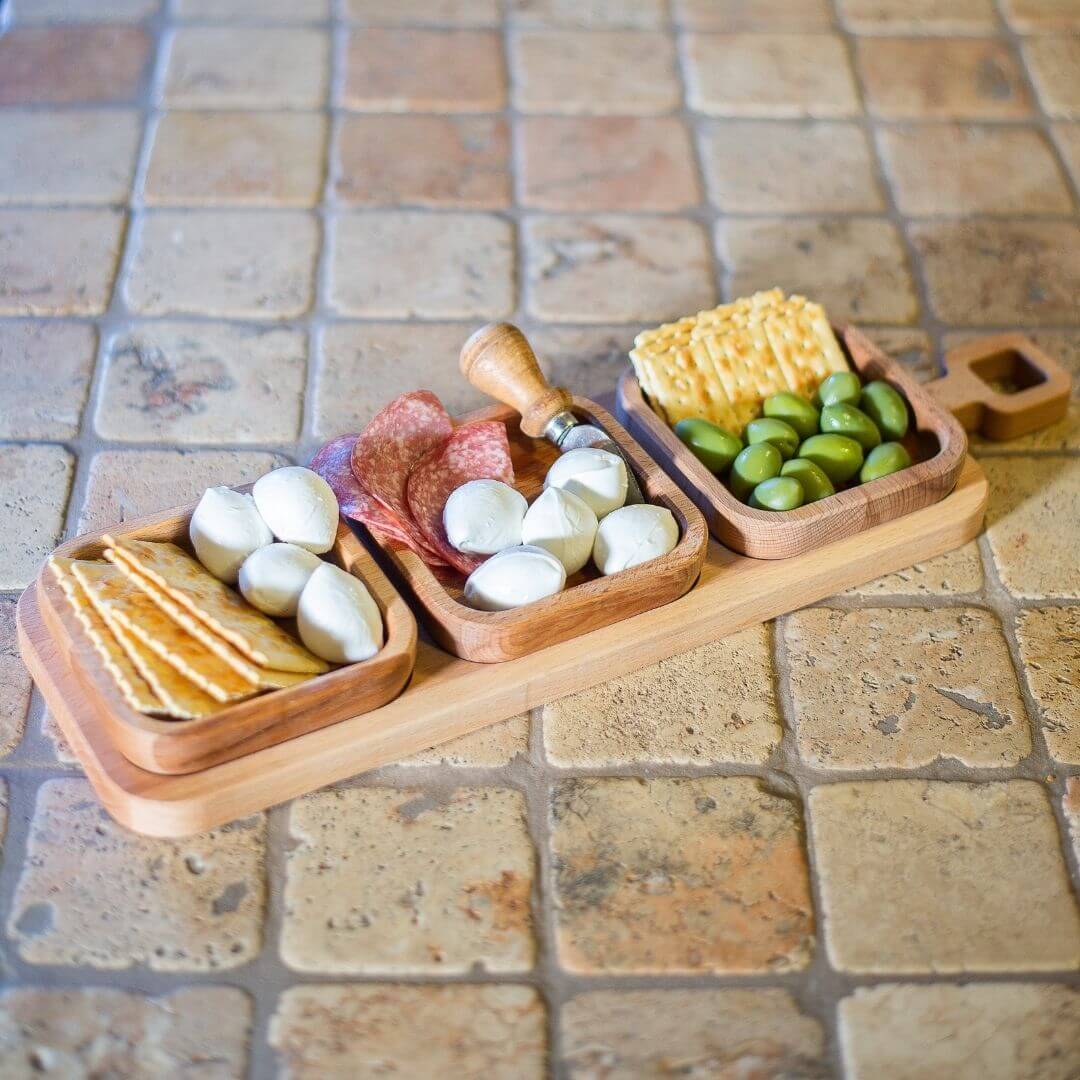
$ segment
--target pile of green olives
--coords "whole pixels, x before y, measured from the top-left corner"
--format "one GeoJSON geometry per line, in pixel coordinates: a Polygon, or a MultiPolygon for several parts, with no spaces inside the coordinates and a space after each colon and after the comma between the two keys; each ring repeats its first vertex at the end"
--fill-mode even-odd
{"type": "Polygon", "coordinates": [[[727,484],[737,498],[759,509],[785,511],[829,496],[848,483],[865,483],[904,469],[913,463],[901,441],[908,432],[909,416],[906,400],[888,383],[880,380],[863,384],[853,371],[830,374],[821,384],[813,401],[789,391],[770,395],[763,403],[763,415],[747,424],[741,438],[701,418],[683,419],[673,428],[680,439],[711,472],[727,476],[727,484]]]}

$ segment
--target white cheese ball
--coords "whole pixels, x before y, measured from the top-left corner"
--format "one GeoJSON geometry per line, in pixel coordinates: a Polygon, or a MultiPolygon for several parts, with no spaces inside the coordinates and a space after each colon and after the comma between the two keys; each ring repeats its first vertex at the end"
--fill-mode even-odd
{"type": "Polygon", "coordinates": [[[296,614],[300,596],[310,577],[322,563],[317,555],[293,544],[273,543],[254,551],[244,562],[239,573],[239,590],[248,603],[263,613],[275,617],[290,617],[296,614]]]}
{"type": "Polygon", "coordinates": [[[524,544],[541,547],[560,559],[568,576],[578,571],[589,561],[598,525],[597,516],[586,502],[569,491],[558,487],[550,487],[545,489],[529,508],[522,527],[522,540],[524,544]]]}
{"type": "Polygon", "coordinates": [[[601,574],[608,575],[637,565],[671,552],[679,540],[679,529],[673,515],[667,508],[646,504],[638,504],[624,507],[611,513],[599,524],[593,550],[593,560],[601,574]]]}
{"type": "Polygon", "coordinates": [[[304,467],[290,466],[272,471],[259,479],[253,487],[252,494],[259,512],[278,540],[296,545],[317,554],[325,553],[333,546],[339,518],[338,504],[332,489],[321,476],[304,467]]]}
{"type": "Polygon", "coordinates": [[[522,523],[528,507],[525,497],[507,484],[491,479],[477,479],[466,483],[453,491],[447,500],[443,513],[443,523],[450,543],[459,551],[476,554],[491,554],[522,543],[522,523]]]}
{"type": "Polygon", "coordinates": [[[381,612],[363,582],[332,563],[320,562],[319,566],[311,575],[300,596],[297,612],[297,625],[303,644],[315,655],[331,663],[344,664],[368,660],[383,647],[384,635],[381,612]]]}
{"type": "Polygon", "coordinates": [[[489,558],[470,575],[465,584],[464,594],[466,602],[475,608],[487,611],[500,611],[515,608],[557,594],[565,587],[566,573],[561,562],[542,547],[520,546],[505,549],[489,558]]]}
{"type": "Polygon", "coordinates": [[[599,520],[625,504],[628,483],[625,463],[618,455],[599,448],[577,448],[562,454],[552,465],[545,480],[545,487],[558,487],[576,495],[589,505],[599,520]]]}
{"type": "Polygon", "coordinates": [[[198,504],[189,523],[189,537],[198,559],[209,572],[227,584],[236,584],[242,563],[256,550],[273,542],[273,534],[261,516],[251,495],[240,493],[226,487],[207,488],[198,504]]]}

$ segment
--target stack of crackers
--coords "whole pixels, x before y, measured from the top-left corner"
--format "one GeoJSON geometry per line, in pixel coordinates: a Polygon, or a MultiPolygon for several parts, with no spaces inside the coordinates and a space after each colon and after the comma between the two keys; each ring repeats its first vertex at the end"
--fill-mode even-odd
{"type": "Polygon", "coordinates": [[[139,712],[181,719],[199,718],[262,692],[294,685],[330,669],[272,619],[259,612],[175,544],[104,537],[106,561],[52,558],[50,566],[102,661],[127,703],[139,712]]]}
{"type": "Polygon", "coordinates": [[[638,380],[653,409],[671,426],[686,418],[701,417],[737,434],[760,413],[763,400],[771,394],[788,390],[809,398],[828,374],[849,369],[823,308],[799,295],[787,297],[776,287],[639,334],[630,355],[638,380]]]}

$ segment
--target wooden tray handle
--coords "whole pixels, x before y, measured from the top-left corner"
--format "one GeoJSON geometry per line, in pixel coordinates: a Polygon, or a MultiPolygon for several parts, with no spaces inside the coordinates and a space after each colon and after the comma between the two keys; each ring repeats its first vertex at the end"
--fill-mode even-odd
{"type": "Polygon", "coordinates": [[[518,328],[508,323],[490,323],[476,331],[463,345],[460,355],[460,370],[472,386],[517,411],[522,417],[521,430],[530,437],[542,438],[548,425],[557,414],[570,409],[572,397],[564,388],[551,386],[541,371],[536,356],[524,335],[518,328]]]}

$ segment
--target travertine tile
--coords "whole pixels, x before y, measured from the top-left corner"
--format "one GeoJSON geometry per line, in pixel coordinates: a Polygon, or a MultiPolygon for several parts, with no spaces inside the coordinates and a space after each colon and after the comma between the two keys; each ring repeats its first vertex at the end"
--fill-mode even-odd
{"type": "Polygon", "coordinates": [[[131,101],[136,96],[150,67],[151,41],[145,30],[134,26],[112,25],[90,26],[71,25],[43,27],[15,27],[0,37],[0,105],[98,103],[131,101]]]}
{"type": "Polygon", "coordinates": [[[1063,801],[1063,809],[1067,823],[1075,857],[1080,864],[1080,776],[1071,776],[1066,779],[1066,789],[1063,801]]]}
{"type": "Polygon", "coordinates": [[[837,0],[838,13],[844,25],[856,33],[891,35],[910,34],[914,35],[933,34],[994,34],[997,29],[997,20],[993,0],[892,0],[837,0]]]}
{"type": "Polygon", "coordinates": [[[289,442],[299,436],[306,365],[307,336],[299,330],[200,322],[196,323],[142,323],[111,341],[103,387],[95,419],[96,430],[104,437],[124,441],[255,443],[289,442]]]}
{"type": "Polygon", "coordinates": [[[841,36],[830,34],[755,33],[715,35],[692,34],[686,39],[687,93],[691,106],[707,114],[728,116],[793,117],[841,117],[858,115],[859,103],[852,70],[841,36]]]}
{"type": "Polygon", "coordinates": [[[1080,228],[1073,222],[1041,222],[973,219],[969,220],[916,222],[909,227],[909,234],[922,259],[931,304],[940,320],[957,325],[1067,323],[1077,319],[1077,296],[1080,291],[1080,228]]]}
{"type": "Polygon", "coordinates": [[[947,1076],[960,1080],[1014,1080],[1019,1077],[1066,1080],[1080,1072],[1080,992],[1069,986],[1031,983],[974,983],[966,985],[887,985],[860,988],[839,1003],[840,1046],[848,1076],[884,1080],[921,1076],[947,1076]]]}
{"type": "Polygon", "coordinates": [[[388,1074],[417,1077],[482,1077],[492,1080],[537,1080],[545,1074],[545,1006],[536,991],[529,987],[509,985],[383,985],[300,986],[286,990],[271,1021],[269,1040],[280,1056],[283,1077],[292,1080],[388,1074]]]}
{"type": "Polygon", "coordinates": [[[457,213],[430,214],[404,211],[400,212],[340,214],[334,219],[330,287],[330,305],[344,314],[372,317],[469,318],[495,318],[508,315],[514,306],[514,233],[510,223],[493,216],[457,213]]]}
{"type": "Polygon", "coordinates": [[[1076,522],[1080,513],[1080,458],[1045,457],[987,458],[980,460],[990,482],[990,499],[987,515],[986,533],[997,570],[1006,588],[1016,596],[1033,599],[1045,596],[1075,598],[1080,597],[1080,563],[1077,559],[1076,539],[1071,529],[1062,526],[1064,522],[1076,522]]]}
{"type": "Polygon", "coordinates": [[[1080,123],[1057,123],[1052,126],[1053,136],[1066,166],[1072,177],[1074,184],[1080,185],[1080,123]]]}
{"type": "Polygon", "coordinates": [[[606,1080],[640,1080],[678,1075],[708,1077],[797,1077],[801,1080],[822,1080],[830,1075],[823,1035],[819,1022],[802,1013],[786,990],[703,990],[645,990],[585,992],[571,999],[562,1008],[563,1067],[573,1080],[602,1077],[606,1080]]]}
{"type": "Polygon", "coordinates": [[[508,0],[507,9],[514,25],[532,27],[574,27],[591,28],[622,27],[652,29],[662,26],[665,15],[665,0],[508,0]]]}
{"type": "Polygon", "coordinates": [[[360,23],[401,25],[406,24],[466,25],[494,25],[500,20],[500,0],[345,0],[345,16],[360,23]]]}
{"type": "Polygon", "coordinates": [[[314,216],[300,211],[253,212],[231,211],[179,212],[161,211],[149,213],[140,225],[135,258],[125,291],[128,304],[138,313],[150,315],[189,313],[246,318],[287,318],[306,313],[312,301],[319,226],[314,216]]]}
{"type": "Polygon", "coordinates": [[[1043,135],[1035,128],[921,124],[878,129],[877,139],[890,174],[899,211],[908,215],[965,214],[1058,214],[1071,212],[1073,202],[1052,150],[1043,135]]]}
{"type": "Polygon", "coordinates": [[[116,203],[125,201],[130,189],[142,127],[142,116],[133,110],[84,110],[73,111],[5,110],[0,128],[0,202],[29,203],[116,203]]]}
{"type": "Polygon", "coordinates": [[[592,778],[559,782],[552,791],[552,844],[555,876],[556,938],[562,967],[575,972],[776,972],[806,967],[812,950],[814,925],[798,803],[769,793],[756,779],[708,777],[691,779],[592,778]]]}
{"type": "Polygon", "coordinates": [[[259,815],[185,840],[157,840],[135,835],[113,822],[83,779],[48,780],[40,786],[27,845],[27,854],[7,923],[7,933],[23,959],[29,963],[77,965],[110,969],[142,964],[157,971],[210,970],[236,967],[251,960],[260,948],[265,894],[264,879],[265,820],[259,815]]]}
{"type": "Polygon", "coordinates": [[[1074,969],[1080,961],[1080,915],[1065,872],[1057,829],[1044,788],[1035,782],[971,783],[902,779],[817,786],[810,794],[809,812],[824,905],[826,942],[833,965],[846,972],[903,973],[1074,969]]]}
{"type": "Polygon", "coordinates": [[[373,112],[493,112],[505,107],[506,77],[499,36],[493,32],[477,30],[446,31],[378,28],[354,31],[350,36],[345,64],[344,107],[373,112]]]}
{"type": "Polygon", "coordinates": [[[1002,0],[1001,6],[1004,14],[1011,27],[1022,33],[1046,33],[1061,30],[1071,31],[1080,28],[1080,11],[1071,0],[1002,0]]]}
{"type": "Polygon", "coordinates": [[[534,858],[526,827],[524,798],[517,791],[495,788],[459,789],[448,795],[431,794],[419,789],[354,788],[323,791],[294,802],[290,811],[291,845],[287,860],[281,950],[286,965],[301,971],[352,973],[465,973],[476,965],[488,971],[525,971],[532,966],[534,952],[531,903],[534,858]]]}
{"type": "Polygon", "coordinates": [[[220,22],[256,20],[266,22],[297,22],[323,20],[330,16],[331,0],[175,0],[176,12],[180,17],[220,22]]]}
{"type": "Polygon", "coordinates": [[[925,382],[941,377],[941,370],[934,355],[928,335],[921,329],[905,327],[878,327],[861,324],[860,329],[891,357],[901,363],[918,382],[925,382]]]}
{"type": "Polygon", "coordinates": [[[1017,617],[1016,632],[1026,683],[1039,708],[1039,718],[1048,749],[1056,760],[1080,765],[1080,687],[1076,678],[1080,669],[1080,607],[1055,607],[1021,611],[1017,617]]]}
{"type": "Polygon", "coordinates": [[[506,121],[499,117],[409,115],[405,116],[346,116],[341,122],[337,139],[333,190],[338,200],[353,205],[413,205],[437,207],[500,208],[510,202],[509,137],[506,121]]]}
{"type": "Polygon", "coordinates": [[[0,383],[5,387],[0,402],[0,438],[57,439],[74,437],[77,433],[93,367],[97,338],[94,328],[85,324],[27,320],[23,321],[0,321],[0,383]]]}
{"type": "Polygon", "coordinates": [[[29,584],[43,561],[60,540],[74,466],[73,457],[60,446],[40,445],[0,445],[0,505],[4,512],[0,516],[0,590],[18,590],[29,584]]]}
{"type": "Polygon", "coordinates": [[[114,210],[42,209],[32,210],[0,209],[0,314],[26,315],[101,314],[108,304],[120,254],[125,218],[123,214],[114,210]]]}
{"type": "Polygon", "coordinates": [[[675,20],[690,29],[731,32],[750,31],[773,31],[800,32],[829,30],[833,24],[828,0],[672,0],[675,20]]]}
{"type": "Polygon", "coordinates": [[[1050,36],[1025,38],[1022,45],[1023,54],[1041,104],[1051,116],[1080,117],[1080,38],[1056,34],[1050,36]]]}
{"type": "Polygon", "coordinates": [[[730,287],[733,295],[745,295],[780,284],[787,292],[808,294],[824,305],[834,321],[913,323],[918,316],[918,303],[902,239],[893,223],[882,218],[828,219],[757,218],[724,220],[718,227],[717,241],[721,259],[731,274],[730,287]]]}
{"type": "Polygon", "coordinates": [[[627,366],[627,353],[633,347],[634,329],[612,326],[554,327],[541,324],[528,336],[542,367],[552,384],[573,388],[573,392],[594,400],[613,389],[627,366]]]}
{"type": "Polygon", "coordinates": [[[515,107],[525,112],[581,114],[649,114],[666,112],[678,106],[681,98],[674,43],[666,34],[626,30],[596,31],[587,32],[552,30],[520,32],[511,38],[511,61],[514,73],[513,96],[515,107]]]}
{"type": "Polygon", "coordinates": [[[43,734],[48,740],[58,763],[63,766],[80,772],[84,771],[78,758],[52,714],[46,709],[42,715],[40,726],[43,734]]]}
{"type": "Polygon", "coordinates": [[[320,200],[323,183],[327,118],[313,113],[207,112],[168,112],[156,129],[146,184],[146,202],[150,205],[200,205],[313,206],[320,200]]]}
{"type": "Polygon", "coordinates": [[[330,39],[327,31],[313,29],[194,27],[180,27],[171,37],[163,97],[167,107],[272,109],[277,108],[316,108],[325,103],[329,81],[330,39]]]}
{"type": "Polygon", "coordinates": [[[976,541],[971,542],[938,556],[846,590],[846,595],[877,596],[908,596],[931,597],[979,592],[983,584],[983,568],[976,541]]]}
{"type": "Polygon", "coordinates": [[[11,1079],[38,1076],[139,1078],[181,1076],[197,1080],[232,1080],[245,1074],[252,1005],[247,993],[230,987],[206,986],[176,990],[155,998],[111,988],[12,988],[0,995],[0,1073],[11,1079]]]}
{"type": "Polygon", "coordinates": [[[537,318],[571,322],[660,321],[711,306],[715,301],[716,292],[704,236],[698,224],[680,220],[602,215],[583,217],[533,217],[523,223],[529,312],[537,318]]]}
{"type": "Polygon", "coordinates": [[[863,38],[858,40],[856,57],[870,111],[883,117],[921,119],[998,119],[1028,116],[1031,111],[1031,102],[1020,70],[1006,42],[994,39],[936,38],[863,38]]]}
{"type": "Polygon", "coordinates": [[[76,22],[110,22],[140,21],[156,12],[160,6],[160,0],[14,0],[10,4],[12,24],[21,23],[61,21],[76,22]]]}
{"type": "Polygon", "coordinates": [[[782,731],[774,690],[775,675],[771,653],[771,628],[763,624],[545,705],[543,712],[545,749],[550,760],[561,766],[607,766],[641,762],[704,765],[724,762],[763,763],[779,743],[782,731]]]}
{"type": "Polygon", "coordinates": [[[885,205],[875,174],[872,149],[862,129],[857,124],[828,122],[728,121],[706,125],[702,130],[702,159],[711,201],[722,211],[740,213],[816,213],[883,210],[885,205]]]}
{"type": "Polygon", "coordinates": [[[620,210],[678,211],[700,202],[690,138],[681,120],[672,118],[600,117],[526,117],[518,123],[521,152],[519,180],[520,198],[526,206],[559,211],[620,210]]]}
{"type": "MultiPolygon", "coordinates": [[[[19,657],[16,630],[16,598],[0,598],[0,755],[6,755],[20,742],[24,731],[31,690],[31,679],[19,657]]],[[[0,840],[4,834],[0,825],[0,840]]]]}
{"type": "Polygon", "coordinates": [[[507,765],[517,756],[526,754],[528,750],[529,720],[527,713],[488,726],[470,734],[413,755],[397,763],[402,766],[450,765],[456,767],[493,768],[507,765]]]}
{"type": "Polygon", "coordinates": [[[1000,623],[992,612],[971,608],[878,608],[849,611],[815,608],[793,613],[785,623],[784,633],[790,656],[790,680],[800,757],[815,767],[841,769],[924,766],[944,757],[971,767],[1002,767],[1015,764],[1031,751],[1031,740],[1025,711],[1000,623]]]}

